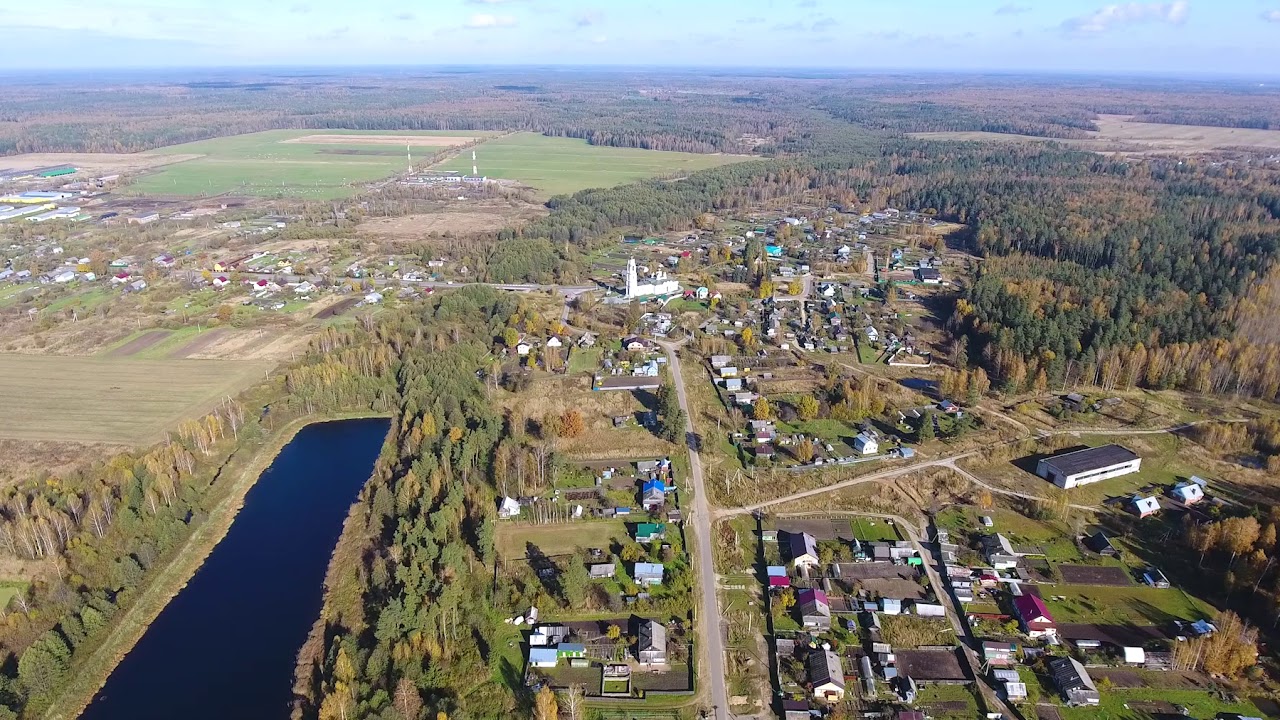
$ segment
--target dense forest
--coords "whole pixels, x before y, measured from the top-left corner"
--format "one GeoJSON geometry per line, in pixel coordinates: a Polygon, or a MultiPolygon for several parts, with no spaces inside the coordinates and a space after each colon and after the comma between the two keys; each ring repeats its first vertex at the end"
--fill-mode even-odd
{"type": "MultiPolygon", "coordinates": [[[[385,318],[372,335],[358,329],[333,333],[312,348],[318,358],[337,348],[384,348],[398,359],[383,375],[394,379],[397,394],[393,436],[347,525],[329,573],[325,605],[320,624],[301,654],[295,718],[373,717],[402,720],[462,711],[466,717],[500,717],[516,711],[528,715],[510,689],[519,686],[520,668],[501,658],[493,632],[502,626],[494,612],[494,587],[496,486],[527,460],[535,477],[539,459],[525,452],[525,424],[495,413],[481,377],[493,370],[492,352],[511,328],[531,321],[514,295],[482,287],[469,287],[385,318]]],[[[503,598],[517,604],[535,599],[503,598]]]]}

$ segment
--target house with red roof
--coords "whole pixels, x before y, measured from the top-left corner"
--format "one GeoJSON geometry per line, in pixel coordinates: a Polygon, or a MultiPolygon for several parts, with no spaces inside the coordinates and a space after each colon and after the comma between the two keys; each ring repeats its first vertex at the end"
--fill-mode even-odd
{"type": "Polygon", "coordinates": [[[1039,596],[1028,594],[1013,598],[1013,604],[1015,612],[1025,633],[1032,638],[1038,637],[1056,635],[1056,625],[1053,618],[1043,600],[1039,596]]]}

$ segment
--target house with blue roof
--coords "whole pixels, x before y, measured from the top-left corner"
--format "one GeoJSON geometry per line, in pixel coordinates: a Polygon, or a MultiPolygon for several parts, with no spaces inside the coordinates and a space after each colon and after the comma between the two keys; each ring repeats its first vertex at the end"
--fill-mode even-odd
{"type": "Polygon", "coordinates": [[[644,482],[642,486],[642,505],[647,512],[662,507],[665,503],[665,495],[667,491],[667,487],[664,480],[659,479],[652,479],[644,482]]]}
{"type": "Polygon", "coordinates": [[[657,586],[662,584],[664,576],[664,568],[663,564],[657,563],[635,563],[633,575],[635,582],[640,585],[649,586],[657,586]]]}
{"type": "Polygon", "coordinates": [[[553,668],[557,666],[559,659],[557,648],[553,647],[531,647],[529,654],[529,664],[531,667],[546,668],[553,668]]]}

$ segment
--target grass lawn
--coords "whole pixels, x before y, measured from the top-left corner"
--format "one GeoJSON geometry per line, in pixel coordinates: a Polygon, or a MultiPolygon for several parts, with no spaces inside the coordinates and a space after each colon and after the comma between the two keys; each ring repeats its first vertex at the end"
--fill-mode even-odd
{"type": "MultiPolygon", "coordinates": [[[[546,196],[572,193],[589,188],[611,187],[658,176],[682,174],[751,159],[743,156],[671,152],[589,145],[585,140],[544,136],[533,133],[519,133],[489,140],[476,148],[478,169],[487,177],[518,181],[536,189],[546,196]]],[[[473,164],[468,152],[437,165],[438,170],[470,172],[473,164]]]]}
{"type": "Polygon", "coordinates": [[[851,523],[855,537],[864,541],[896,541],[902,539],[894,524],[884,519],[854,518],[851,523]]]}
{"type": "Polygon", "coordinates": [[[50,440],[137,445],[154,443],[183,419],[202,416],[224,397],[233,396],[260,379],[271,363],[215,360],[182,360],[154,361],[125,358],[10,355],[0,354],[0,394],[12,399],[8,411],[0,417],[0,437],[21,440],[50,440]]]}
{"type": "Polygon", "coordinates": [[[777,423],[778,433],[783,434],[798,433],[817,437],[832,442],[857,435],[857,430],[847,422],[830,419],[816,419],[807,421],[799,420],[789,423],[781,422],[777,423]]]}
{"type": "Polygon", "coordinates": [[[1212,616],[1212,607],[1176,588],[1160,589],[1144,586],[1119,587],[1055,585],[1041,589],[1045,602],[1057,622],[1079,623],[1155,625],[1162,624],[1175,619],[1192,620],[1212,616]],[[1054,600],[1054,596],[1064,596],[1066,600],[1054,600]]]}
{"type": "Polygon", "coordinates": [[[1227,703],[1212,693],[1195,690],[1183,690],[1160,688],[1143,688],[1141,689],[1109,690],[1101,693],[1101,706],[1094,708],[1059,708],[1063,720],[1146,720],[1154,716],[1141,703],[1166,703],[1185,706],[1191,711],[1189,717],[1212,717],[1221,712],[1235,712],[1250,716],[1262,716],[1254,705],[1244,700],[1237,704],[1227,703]],[[1139,706],[1126,709],[1126,704],[1139,706]]]}
{"type": "Polygon", "coordinates": [[[981,717],[977,700],[973,694],[966,686],[948,685],[930,685],[919,688],[917,696],[916,706],[927,708],[927,714],[936,720],[967,719],[981,717]]]}
{"type": "Polygon", "coordinates": [[[603,350],[599,348],[592,348],[590,349],[575,349],[570,356],[569,365],[569,374],[585,373],[589,373],[599,368],[603,350]]]}
{"type": "MultiPolygon", "coordinates": [[[[465,132],[304,130],[273,130],[182,144],[154,150],[151,154],[202,156],[163,167],[140,178],[129,187],[129,192],[145,195],[213,196],[227,193],[267,197],[285,196],[312,199],[329,199],[351,196],[364,184],[386,178],[404,170],[406,166],[404,143],[376,144],[353,140],[351,144],[286,142],[293,139],[319,135],[365,135],[435,137],[485,137],[493,134],[474,131],[465,132]]],[[[437,140],[425,140],[411,148],[419,166],[438,153],[449,150],[437,140]]]]}
{"type": "Polygon", "coordinates": [[[570,554],[578,548],[594,547],[607,549],[614,539],[624,543],[629,542],[630,536],[624,522],[608,520],[577,522],[570,524],[536,525],[500,524],[497,536],[497,550],[505,561],[525,557],[527,543],[532,543],[548,555],[570,554]]]}

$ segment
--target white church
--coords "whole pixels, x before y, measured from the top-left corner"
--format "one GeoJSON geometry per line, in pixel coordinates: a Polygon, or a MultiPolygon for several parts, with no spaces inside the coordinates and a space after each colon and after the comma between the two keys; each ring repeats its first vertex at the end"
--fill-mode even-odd
{"type": "Polygon", "coordinates": [[[639,280],[637,265],[635,259],[631,258],[628,263],[627,274],[626,299],[636,299],[675,294],[682,292],[678,280],[668,278],[665,272],[660,270],[645,278],[643,283],[639,280]]]}

